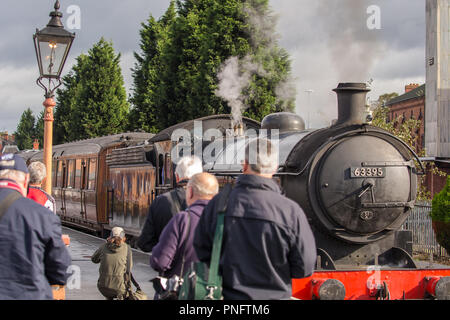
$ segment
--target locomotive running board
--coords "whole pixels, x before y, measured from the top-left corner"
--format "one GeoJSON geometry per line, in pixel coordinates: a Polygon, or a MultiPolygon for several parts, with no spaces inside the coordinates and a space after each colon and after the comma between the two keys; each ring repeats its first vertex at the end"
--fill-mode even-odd
{"type": "Polygon", "coordinates": [[[327,299],[326,293],[333,297],[339,296],[328,290],[320,290],[321,285],[325,287],[328,283],[332,284],[326,289],[332,288],[343,293],[344,300],[370,300],[385,299],[396,300],[439,299],[450,299],[450,269],[393,269],[385,270],[378,266],[369,266],[367,270],[349,271],[344,270],[334,271],[316,271],[311,277],[292,280],[292,296],[297,299],[306,300],[327,299]]]}

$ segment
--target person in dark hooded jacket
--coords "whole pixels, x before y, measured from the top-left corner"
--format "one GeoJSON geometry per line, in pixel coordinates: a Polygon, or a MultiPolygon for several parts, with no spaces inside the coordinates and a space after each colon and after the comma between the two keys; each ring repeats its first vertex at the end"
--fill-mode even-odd
{"type": "Polygon", "coordinates": [[[219,189],[217,179],[212,175],[208,173],[200,173],[193,176],[188,183],[186,191],[186,199],[188,206],[186,210],[179,213],[171,219],[164,229],[158,243],[153,249],[150,259],[150,266],[165,277],[169,278],[175,275],[182,277],[192,262],[198,261],[193,245],[194,233],[203,211],[209,200],[217,194],[219,189]]]}
{"type": "MultiPolygon", "coordinates": [[[[96,264],[100,263],[99,272],[99,278],[97,284],[97,286],[101,294],[108,300],[117,299],[121,300],[126,298],[127,292],[127,287],[125,275],[127,271],[127,262],[128,250],[131,250],[126,242],[125,234],[123,229],[119,227],[114,227],[111,232],[111,236],[107,240],[92,256],[91,261],[96,264]]],[[[132,267],[132,259],[130,259],[130,271],[132,267]]]]}
{"type": "Polygon", "coordinates": [[[203,171],[202,166],[202,162],[198,157],[192,156],[184,156],[177,164],[175,172],[177,187],[175,189],[160,195],[152,202],[142,230],[140,236],[137,241],[137,245],[143,252],[151,252],[154,246],[157,244],[162,231],[173,216],[179,212],[185,210],[187,206],[185,196],[186,192],[185,191],[187,183],[192,176],[203,171]]]}

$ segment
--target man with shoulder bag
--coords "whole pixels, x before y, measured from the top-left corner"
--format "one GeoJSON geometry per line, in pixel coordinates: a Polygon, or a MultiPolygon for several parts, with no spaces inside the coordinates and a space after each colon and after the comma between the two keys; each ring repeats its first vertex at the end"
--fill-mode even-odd
{"type": "Polygon", "coordinates": [[[218,183],[216,178],[212,175],[208,173],[200,173],[191,177],[186,189],[186,200],[188,207],[186,210],[179,213],[172,218],[162,232],[158,244],[153,248],[150,260],[150,264],[152,268],[159,272],[161,276],[152,280],[156,291],[155,299],[173,300],[177,299],[182,277],[191,263],[199,260],[198,259],[193,247],[193,242],[194,232],[196,228],[204,209],[208,203],[218,192],[218,183]]]}
{"type": "Polygon", "coordinates": [[[158,242],[162,231],[172,217],[181,211],[185,210],[187,206],[186,201],[186,186],[190,178],[194,175],[203,171],[202,162],[197,156],[187,156],[180,159],[175,169],[175,175],[177,187],[170,191],[160,195],[152,202],[140,235],[137,241],[137,245],[143,252],[151,252],[153,248],[158,242]]]}

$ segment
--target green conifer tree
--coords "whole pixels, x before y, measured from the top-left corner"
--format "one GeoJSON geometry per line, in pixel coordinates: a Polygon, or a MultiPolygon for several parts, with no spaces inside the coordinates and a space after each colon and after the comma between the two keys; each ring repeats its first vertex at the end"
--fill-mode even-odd
{"type": "Polygon", "coordinates": [[[127,129],[129,106],[127,101],[123,78],[120,66],[120,54],[115,53],[112,43],[102,39],[89,50],[87,55],[83,54],[77,58],[77,63],[72,70],[64,79],[65,88],[58,91],[57,121],[61,121],[57,133],[59,143],[64,142],[90,138],[123,132],[127,129]]]}
{"type": "Polygon", "coordinates": [[[129,118],[130,129],[140,129],[149,132],[156,132],[159,127],[158,120],[163,112],[161,106],[157,105],[159,90],[161,86],[160,78],[161,68],[161,49],[168,37],[168,29],[176,16],[175,5],[173,0],[166,12],[158,21],[151,15],[146,24],[142,23],[142,28],[140,32],[141,40],[140,44],[141,54],[135,52],[136,65],[132,70],[134,82],[133,91],[133,95],[130,100],[132,107],[129,118]]]}
{"type": "Polygon", "coordinates": [[[18,125],[15,133],[14,133],[17,145],[20,150],[32,149],[35,132],[35,118],[31,109],[27,108],[22,114],[18,125]]]}
{"type": "MultiPolygon", "coordinates": [[[[165,25],[166,29],[161,34],[158,50],[159,57],[155,60],[151,60],[155,55],[148,54],[151,62],[158,61],[158,68],[150,68],[151,72],[156,70],[157,79],[145,78],[151,82],[141,81],[140,70],[144,70],[142,60],[143,56],[137,57],[137,63],[134,71],[135,81],[135,95],[132,100],[134,107],[145,106],[148,100],[153,107],[151,114],[140,113],[149,124],[155,123],[154,127],[159,130],[171,125],[184,121],[207,115],[231,112],[230,102],[217,94],[219,83],[218,75],[226,61],[231,57],[237,57],[240,61],[240,69],[246,69],[248,62],[252,65],[248,81],[242,88],[242,100],[247,108],[244,114],[260,120],[268,113],[285,110],[294,110],[295,91],[291,85],[290,90],[280,89],[289,87],[290,71],[290,62],[287,52],[279,47],[274,35],[275,21],[271,16],[268,0],[177,0],[175,15],[172,1],[170,11],[171,22],[165,25]],[[150,95],[138,94],[147,90],[150,95]],[[149,95],[154,98],[145,100],[149,95]]],[[[151,42],[147,34],[153,34],[160,26],[152,19],[141,33],[141,48],[155,48],[154,37],[151,42]]]]}
{"type": "Polygon", "coordinates": [[[34,131],[34,138],[38,140],[40,148],[42,149],[44,145],[44,116],[45,112],[46,111],[42,110],[36,120],[34,131]]]}

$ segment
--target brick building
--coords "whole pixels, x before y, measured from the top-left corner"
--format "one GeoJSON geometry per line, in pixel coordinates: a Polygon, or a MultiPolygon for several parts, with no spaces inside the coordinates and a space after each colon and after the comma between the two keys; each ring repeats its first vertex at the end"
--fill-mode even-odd
{"type": "Polygon", "coordinates": [[[9,135],[8,132],[0,132],[0,154],[5,153],[14,153],[18,151],[19,151],[15,142],[15,136],[13,135],[9,135]]]}
{"type": "MultiPolygon", "coordinates": [[[[390,108],[390,111],[388,115],[388,121],[395,121],[393,120],[405,121],[412,118],[421,121],[420,126],[413,134],[417,139],[413,146],[418,154],[421,154],[425,147],[425,103],[426,99],[425,95],[426,91],[426,85],[413,84],[405,85],[405,93],[385,103],[385,106],[390,108]]],[[[424,183],[428,191],[433,195],[437,193],[445,186],[446,178],[441,176],[432,174],[431,172],[427,172],[424,183]]],[[[436,166],[441,172],[445,172],[447,175],[450,174],[450,159],[444,158],[428,157],[426,156],[421,159],[425,162],[434,162],[436,166]]]]}
{"type": "Polygon", "coordinates": [[[390,108],[389,117],[388,121],[393,121],[400,118],[400,121],[405,121],[408,119],[415,119],[421,121],[420,128],[413,133],[413,136],[417,138],[417,139],[413,146],[419,155],[424,148],[425,144],[425,84],[421,85],[417,84],[410,84],[405,86],[405,93],[387,102],[385,105],[390,108]]]}

